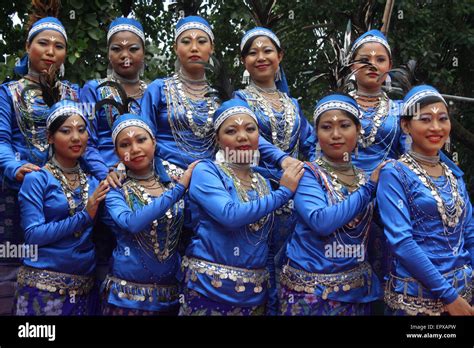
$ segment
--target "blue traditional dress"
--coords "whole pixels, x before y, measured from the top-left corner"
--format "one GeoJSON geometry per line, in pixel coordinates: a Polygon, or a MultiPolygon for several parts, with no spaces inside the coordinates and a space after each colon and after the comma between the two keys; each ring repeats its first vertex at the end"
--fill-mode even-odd
{"type": "MultiPolygon", "coordinates": [[[[273,92],[278,95],[282,105],[281,110],[276,110],[262,92],[260,88],[251,80],[249,86],[235,93],[235,98],[245,100],[257,117],[260,135],[267,141],[293,158],[303,157],[308,160],[314,159],[315,145],[313,135],[313,128],[304,116],[297,100],[289,96],[289,90],[283,70],[280,65],[280,72],[275,79],[275,88],[273,92]]],[[[275,222],[272,237],[276,255],[275,263],[278,271],[284,251],[284,246],[290,235],[294,231],[296,224],[296,216],[294,212],[294,203],[291,199],[288,204],[275,211],[275,222]]],[[[281,49],[281,44],[277,37],[271,30],[261,27],[257,27],[250,30],[243,36],[240,47],[242,52],[247,45],[249,41],[260,36],[265,36],[269,38],[281,49]]],[[[277,181],[282,173],[277,163],[261,160],[257,169],[265,177],[277,181]]],[[[278,280],[273,290],[277,299],[278,280]]]]}
{"type": "MultiPolygon", "coordinates": [[[[98,181],[93,177],[85,173],[79,165],[76,168],[80,183],[77,188],[71,190],[63,171],[53,156],[41,170],[26,175],[19,194],[19,200],[21,211],[21,223],[25,233],[25,244],[31,246],[38,246],[37,259],[27,258],[23,260],[23,264],[18,273],[18,287],[15,297],[15,315],[88,315],[95,314],[98,299],[94,287],[95,250],[91,238],[93,221],[86,209],[88,198],[98,187],[98,181]]],[[[62,101],[54,105],[48,119],[48,126],[52,123],[51,118],[74,114],[79,114],[87,121],[76,102],[62,101]]]]}
{"type": "MultiPolygon", "coordinates": [[[[444,313],[444,305],[451,303],[459,296],[465,298],[468,303],[472,302],[472,267],[474,263],[474,223],[472,217],[472,206],[462,177],[463,173],[456,165],[444,156],[439,157],[444,174],[439,177],[430,177],[413,156],[417,154],[410,152],[401,157],[399,161],[394,161],[386,165],[381,171],[377,196],[381,217],[385,227],[385,233],[394,255],[392,271],[387,278],[385,297],[388,314],[403,315],[439,315],[444,313]]],[[[405,99],[405,110],[426,98],[433,98],[445,102],[441,95],[432,86],[418,86],[408,93],[405,99]]]]}
{"type": "MultiPolygon", "coordinates": [[[[296,228],[288,243],[286,250],[287,261],[281,271],[280,315],[370,315],[370,303],[381,297],[382,293],[378,279],[367,260],[367,247],[373,212],[373,200],[375,196],[375,184],[369,180],[364,172],[352,166],[358,180],[350,193],[347,187],[339,182],[330,164],[324,158],[309,162],[294,197],[298,220],[296,228]]],[[[358,110],[356,102],[347,96],[335,94],[323,98],[316,107],[315,119],[328,110],[340,109],[350,112],[357,121],[358,110]]]]}
{"type": "MultiPolygon", "coordinates": [[[[105,305],[103,311],[103,315],[142,315],[177,314],[178,306],[180,266],[181,258],[177,252],[177,248],[183,223],[184,197],[185,189],[184,185],[172,183],[159,158],[155,157],[155,173],[164,187],[164,193],[158,197],[150,196],[145,190],[133,177],[129,176],[120,189],[115,189],[108,193],[106,200],[106,211],[103,219],[113,231],[117,239],[117,245],[113,253],[111,269],[104,282],[105,305]]],[[[137,116],[129,114],[121,116],[114,125],[114,130],[124,123],[128,126],[139,126],[152,133],[147,125],[137,116]]]]}
{"type": "MultiPolygon", "coordinates": [[[[127,95],[121,95],[121,91],[116,88],[112,85],[105,85],[99,88],[99,85],[108,82],[114,82],[120,84],[120,76],[114,72],[106,78],[87,81],[81,90],[81,102],[88,106],[89,112],[91,131],[87,152],[85,158],[91,165],[91,170],[99,179],[103,180],[107,176],[109,169],[118,163],[118,158],[115,152],[111,137],[111,129],[114,122],[119,115],[119,111],[109,105],[105,106],[99,110],[94,109],[95,104],[105,99],[111,99],[123,105],[126,103],[127,95]],[[92,115],[92,110],[96,110],[96,114],[92,115]]],[[[108,40],[115,34],[121,31],[128,31],[137,35],[141,40],[143,45],[145,45],[145,40],[143,28],[139,22],[130,18],[119,17],[110,24],[107,36],[108,40]]],[[[128,112],[135,114],[140,114],[140,102],[147,85],[144,81],[140,81],[140,86],[141,94],[134,98],[136,102],[128,104],[128,112]]]]}
{"type": "MultiPolygon", "coordinates": [[[[391,159],[396,159],[406,151],[405,137],[400,128],[400,118],[401,100],[392,100],[387,96],[385,92],[381,93],[378,106],[365,109],[361,108],[360,122],[362,127],[357,156],[353,153],[353,163],[359,168],[363,170],[369,175],[384,161],[391,159]]],[[[370,261],[381,281],[389,271],[391,260],[390,251],[383,233],[383,227],[377,214],[375,214],[369,244],[369,253],[370,261]]],[[[370,30],[359,37],[353,44],[351,51],[352,58],[354,58],[358,49],[367,43],[378,43],[385,47],[391,59],[391,50],[387,40],[383,33],[378,30],[370,30]]],[[[349,94],[358,100],[357,92],[354,91],[349,94]]]]}
{"type": "MultiPolygon", "coordinates": [[[[18,201],[18,193],[21,183],[15,179],[15,175],[20,167],[27,163],[31,163],[40,166],[46,163],[48,147],[45,128],[46,118],[50,109],[43,100],[41,93],[37,90],[26,92],[24,104],[21,99],[22,90],[34,83],[24,78],[17,81],[11,81],[0,86],[0,175],[1,179],[0,194],[0,243],[8,242],[18,244],[23,242],[23,232],[21,228],[18,201]]],[[[10,297],[13,301],[13,287],[19,262],[16,258],[0,260],[0,283],[4,289],[11,289],[10,293],[6,294],[5,298],[10,297]]],[[[33,24],[28,36],[28,43],[40,32],[46,30],[54,30],[59,32],[68,40],[64,28],[57,18],[48,17],[40,20],[33,24]]],[[[79,86],[66,81],[60,81],[59,87],[61,99],[68,99],[76,101],[79,99],[79,86]]],[[[25,55],[15,69],[16,73],[22,76],[28,72],[28,55],[25,55]]],[[[0,306],[0,314],[10,314],[12,309],[0,306]]],[[[11,303],[8,299],[9,307],[11,303]]]]}
{"type": "MultiPolygon", "coordinates": [[[[179,315],[265,315],[265,306],[268,299],[268,284],[270,277],[274,277],[273,258],[268,245],[272,242],[269,238],[273,223],[273,211],[279,208],[291,198],[292,192],[283,186],[272,193],[270,183],[259,174],[252,171],[253,189],[248,191],[241,185],[228,162],[219,163],[204,159],[194,169],[189,191],[189,208],[193,233],[192,241],[186,251],[186,256],[183,260],[183,266],[186,271],[185,286],[185,302],[181,307],[179,315]]],[[[257,123],[256,117],[245,102],[234,99],[223,104],[214,115],[215,123],[222,121],[233,115],[244,112],[254,118],[257,123]]]]}

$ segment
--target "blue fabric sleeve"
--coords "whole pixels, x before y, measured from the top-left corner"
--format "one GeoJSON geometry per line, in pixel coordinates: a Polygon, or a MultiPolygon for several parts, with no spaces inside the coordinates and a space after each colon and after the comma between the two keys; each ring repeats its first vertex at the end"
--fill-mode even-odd
{"type": "Polygon", "coordinates": [[[375,187],[374,183],[370,181],[351,194],[344,200],[336,204],[329,206],[327,201],[325,192],[319,182],[315,177],[314,172],[309,168],[305,166],[305,172],[300,182],[294,198],[295,207],[299,215],[310,228],[316,233],[321,236],[328,236],[338,229],[352,220],[365,209],[370,202],[375,191],[375,187]]]}
{"type": "Polygon", "coordinates": [[[400,174],[394,167],[394,163],[389,163],[380,171],[379,183],[377,193],[377,201],[381,218],[385,227],[385,234],[389,244],[396,257],[409,272],[438,298],[447,304],[453,302],[458,296],[456,289],[442,276],[423,251],[414,240],[409,209],[409,203],[402,184],[399,178],[400,174]]]}
{"type": "Polygon", "coordinates": [[[211,163],[203,161],[197,164],[193,171],[189,192],[191,199],[196,200],[209,216],[219,223],[231,226],[234,228],[240,228],[257,221],[274,210],[287,203],[293,194],[289,189],[283,186],[267,195],[258,199],[243,203],[235,201],[225,187],[217,168],[211,163]]]}
{"type": "Polygon", "coordinates": [[[82,231],[94,223],[87,211],[84,210],[62,220],[45,223],[46,220],[43,211],[44,206],[43,201],[48,189],[50,188],[48,183],[47,174],[43,171],[33,172],[26,176],[19,193],[19,201],[21,210],[22,222],[22,226],[25,232],[25,242],[28,244],[37,244],[39,247],[54,243],[66,237],[70,236],[77,231],[82,231]]]}
{"type": "MultiPolygon", "coordinates": [[[[104,180],[108,174],[108,169],[106,163],[102,158],[98,149],[99,142],[98,137],[98,122],[95,114],[91,121],[89,118],[89,138],[86,151],[83,157],[91,173],[99,180],[104,180]]],[[[96,88],[98,85],[96,81],[93,80],[86,83],[81,90],[81,103],[88,103],[94,106],[97,101],[96,88]]]]}
{"type": "Polygon", "coordinates": [[[8,88],[6,84],[0,86],[0,164],[0,172],[3,172],[3,175],[11,181],[16,181],[15,174],[20,167],[28,162],[24,160],[17,160],[12,147],[12,127],[14,114],[11,96],[8,92],[8,88]]]}
{"type": "Polygon", "coordinates": [[[145,118],[151,126],[153,131],[156,137],[158,128],[157,125],[157,117],[159,114],[158,108],[161,101],[161,88],[164,83],[162,79],[159,79],[152,82],[147,88],[141,100],[141,116],[145,118]]]}
{"type": "Polygon", "coordinates": [[[159,219],[165,215],[166,211],[172,207],[184,194],[186,189],[183,185],[178,184],[172,189],[165,192],[159,197],[153,199],[151,204],[146,205],[134,211],[129,207],[121,190],[113,189],[108,192],[106,199],[106,208],[108,213],[115,223],[123,230],[129,231],[130,233],[135,234],[142,232],[155,220],[159,219]]]}
{"type": "Polygon", "coordinates": [[[270,143],[265,138],[260,135],[259,138],[259,150],[262,158],[265,162],[269,163],[273,163],[281,167],[281,163],[288,155],[277,147],[270,143]]]}

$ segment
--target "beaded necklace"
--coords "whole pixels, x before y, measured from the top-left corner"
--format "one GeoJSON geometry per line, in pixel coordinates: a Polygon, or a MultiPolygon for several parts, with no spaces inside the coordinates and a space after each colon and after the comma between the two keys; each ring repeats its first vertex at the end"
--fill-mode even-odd
{"type": "MultiPolygon", "coordinates": [[[[150,231],[144,231],[134,235],[134,238],[140,246],[146,252],[151,251],[156,258],[161,262],[165,261],[169,256],[173,254],[177,246],[179,238],[179,233],[182,223],[182,216],[179,215],[180,204],[176,204],[165,212],[165,216],[152,222],[150,231]],[[165,236],[160,238],[157,231],[159,224],[165,224],[164,231],[165,236]]],[[[131,209],[135,209],[135,202],[140,206],[152,204],[152,197],[148,194],[143,186],[138,183],[136,179],[130,178],[123,184],[123,190],[127,203],[131,209]]],[[[168,188],[161,184],[164,192],[172,188],[174,184],[170,184],[168,188]]],[[[159,177],[155,175],[155,180],[159,182],[159,177]]]]}
{"type": "Polygon", "coordinates": [[[410,153],[408,153],[401,156],[400,160],[407,165],[410,170],[414,172],[422,183],[430,192],[436,202],[438,211],[442,220],[444,226],[455,227],[459,222],[459,220],[464,210],[465,203],[458,191],[457,179],[447,165],[442,162],[439,163],[442,167],[448,182],[451,189],[452,204],[450,205],[442,199],[441,195],[437,186],[426,171],[415,159],[410,153]]]}
{"type": "MultiPolygon", "coordinates": [[[[209,153],[214,149],[215,143],[215,139],[213,121],[213,116],[214,112],[217,107],[217,101],[215,97],[201,97],[200,100],[195,101],[189,98],[183,89],[183,84],[178,74],[174,74],[171,78],[166,79],[164,89],[166,97],[168,114],[168,120],[175,142],[180,149],[196,158],[205,158],[209,157],[209,153]],[[202,100],[206,101],[205,105],[200,105],[202,100]]],[[[209,85],[205,87],[209,90],[209,85]]]]}
{"type": "MultiPolygon", "coordinates": [[[[288,95],[277,90],[271,93],[277,94],[283,110],[283,116],[279,121],[272,106],[268,98],[265,98],[261,90],[258,89],[256,85],[251,84],[243,90],[251,96],[246,100],[251,106],[262,111],[263,114],[268,117],[270,125],[272,143],[283,151],[287,151],[289,149],[290,145],[299,135],[300,124],[297,120],[298,114],[296,106],[288,95]],[[294,132],[293,126],[297,123],[298,127],[294,132]]],[[[261,112],[256,112],[257,116],[261,112]]]]}
{"type": "MultiPolygon", "coordinates": [[[[334,232],[338,244],[346,246],[346,244],[343,239],[341,233],[352,240],[357,240],[363,235],[361,243],[367,247],[368,238],[368,234],[373,214],[373,203],[370,203],[367,209],[352,220],[334,232]],[[358,228],[362,223],[363,225],[358,234],[350,234],[353,230],[358,228]]],[[[343,191],[343,187],[346,185],[341,184],[340,180],[337,175],[335,168],[332,168],[328,161],[320,158],[314,162],[316,162],[322,170],[319,171],[323,184],[327,191],[330,200],[330,204],[333,205],[345,200],[347,195],[343,191]]],[[[366,184],[367,180],[365,173],[352,165],[352,168],[355,174],[354,187],[357,189],[366,184]]]]}
{"type": "MultiPolygon", "coordinates": [[[[379,102],[375,109],[375,113],[371,122],[372,126],[370,132],[366,137],[365,133],[365,129],[361,129],[359,140],[360,145],[364,148],[371,146],[375,141],[379,128],[383,123],[388,114],[390,103],[389,98],[384,91],[379,98],[379,102]]],[[[356,91],[348,93],[357,101],[359,98],[356,91]]],[[[362,122],[362,115],[358,116],[362,122]]]]}
{"type": "MultiPolygon", "coordinates": [[[[250,201],[249,194],[232,168],[229,164],[224,162],[224,163],[218,165],[227,176],[232,179],[233,182],[240,201],[245,203],[250,201]]],[[[251,171],[251,187],[257,194],[258,198],[262,198],[270,193],[269,189],[265,180],[262,176],[252,170],[251,171]]],[[[268,235],[263,236],[264,231],[263,227],[268,223],[273,214],[268,214],[255,223],[251,224],[247,226],[252,232],[256,232],[262,229],[262,234],[258,240],[257,245],[266,239],[268,235]]],[[[250,239],[247,234],[247,239],[251,245],[250,239]]]]}
{"type": "MultiPolygon", "coordinates": [[[[74,193],[75,190],[71,188],[68,180],[60,166],[58,166],[58,162],[53,157],[46,165],[48,169],[56,179],[60,182],[62,190],[66,197],[68,203],[69,209],[69,215],[72,216],[79,210],[84,210],[87,204],[88,199],[88,195],[89,185],[87,181],[87,177],[80,167],[75,167],[77,172],[79,176],[79,180],[81,191],[80,190],[81,203],[77,206],[74,199],[75,194],[74,193]]],[[[77,231],[73,233],[75,237],[78,238],[82,235],[83,231],[77,231]]]]}

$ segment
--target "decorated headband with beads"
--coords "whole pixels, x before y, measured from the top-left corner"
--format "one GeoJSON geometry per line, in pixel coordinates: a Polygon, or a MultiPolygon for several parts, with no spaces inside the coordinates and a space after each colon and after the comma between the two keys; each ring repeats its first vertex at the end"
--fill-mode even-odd
{"type": "Polygon", "coordinates": [[[141,24],[137,20],[130,18],[123,17],[119,17],[112,22],[109,27],[107,35],[107,42],[109,42],[111,37],[116,33],[122,31],[126,31],[131,32],[137,35],[141,39],[144,44],[145,42],[145,37],[143,28],[141,24]]]}
{"type": "Polygon", "coordinates": [[[139,119],[140,116],[132,114],[125,114],[120,117],[116,122],[113,127],[112,134],[112,141],[115,146],[117,135],[123,130],[127,128],[132,126],[139,127],[147,131],[154,140],[155,138],[151,129],[143,120],[139,119]]]}
{"type": "Polygon", "coordinates": [[[63,35],[67,43],[67,35],[64,27],[58,19],[54,17],[46,17],[39,20],[33,24],[28,34],[27,41],[31,42],[32,38],[41,32],[47,30],[53,30],[58,32],[63,35]]]}
{"type": "Polygon", "coordinates": [[[359,120],[360,110],[357,105],[357,103],[351,98],[347,96],[339,94],[333,94],[322,98],[317,104],[313,116],[314,120],[314,124],[316,125],[317,119],[325,112],[329,110],[341,110],[345,111],[349,113],[355,117],[355,119],[359,120]]]}
{"type": "Polygon", "coordinates": [[[74,115],[78,115],[82,117],[87,126],[87,119],[82,110],[78,105],[78,104],[72,101],[68,100],[64,100],[57,103],[52,106],[51,111],[46,120],[46,126],[48,130],[56,119],[62,116],[69,115],[69,116],[74,115]]]}
{"type": "Polygon", "coordinates": [[[402,114],[404,116],[409,116],[413,114],[409,112],[414,110],[415,106],[423,100],[427,98],[433,98],[442,102],[447,106],[447,102],[443,97],[434,87],[427,85],[421,85],[413,88],[408,92],[403,101],[403,105],[402,114]]]}
{"type": "Polygon", "coordinates": [[[246,44],[251,38],[261,36],[266,36],[270,38],[277,44],[278,48],[281,48],[281,44],[280,41],[276,35],[270,30],[266,28],[261,27],[257,27],[248,31],[241,40],[240,49],[242,52],[246,44]]]}
{"type": "Polygon", "coordinates": [[[214,35],[210,26],[208,22],[204,18],[197,16],[189,16],[179,20],[176,26],[175,31],[175,42],[181,34],[186,30],[195,29],[204,31],[210,38],[214,43],[214,35]]]}
{"type": "Polygon", "coordinates": [[[248,115],[254,119],[257,124],[258,124],[257,118],[254,112],[253,112],[245,101],[237,99],[232,99],[225,102],[218,108],[214,114],[214,129],[217,131],[224,122],[230,117],[239,114],[244,114],[248,115]]]}
{"type": "Polygon", "coordinates": [[[391,50],[387,40],[384,34],[378,30],[370,30],[362,35],[354,42],[350,52],[350,56],[353,57],[358,49],[363,45],[366,43],[374,42],[378,43],[382,45],[386,48],[388,52],[390,57],[391,57],[391,50]]]}

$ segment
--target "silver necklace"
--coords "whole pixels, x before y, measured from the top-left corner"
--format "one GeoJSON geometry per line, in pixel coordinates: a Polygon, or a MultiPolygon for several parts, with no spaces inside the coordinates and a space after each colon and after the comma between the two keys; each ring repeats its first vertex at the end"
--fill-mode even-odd
{"type": "Polygon", "coordinates": [[[53,156],[50,161],[64,173],[69,174],[75,174],[79,173],[80,169],[80,166],[78,162],[76,164],[74,167],[65,167],[60,164],[57,160],[55,156],[53,156]]]}

